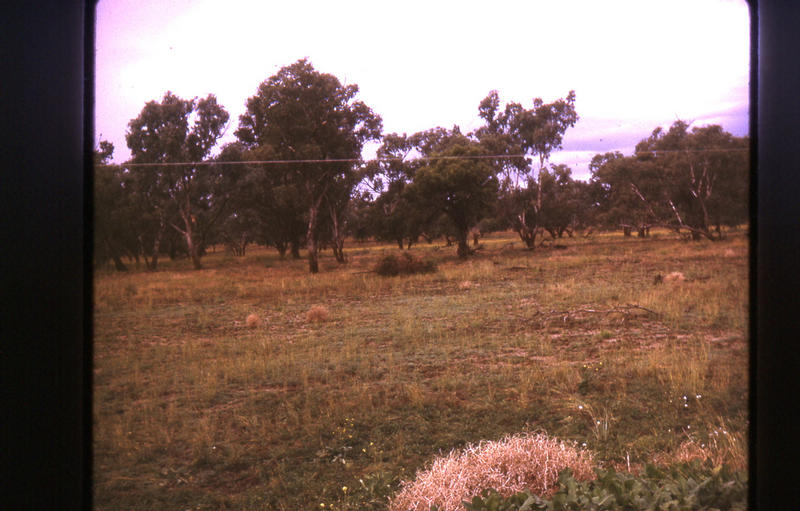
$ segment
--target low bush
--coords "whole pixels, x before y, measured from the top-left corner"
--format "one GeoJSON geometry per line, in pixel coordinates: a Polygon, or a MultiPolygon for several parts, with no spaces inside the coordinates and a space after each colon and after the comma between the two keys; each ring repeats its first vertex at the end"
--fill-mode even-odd
{"type": "Polygon", "coordinates": [[[391,276],[428,273],[435,272],[437,268],[434,262],[430,260],[422,260],[413,256],[407,252],[399,255],[388,255],[379,260],[375,268],[375,272],[382,276],[391,276]]]}
{"type": "Polygon", "coordinates": [[[550,498],[544,498],[527,491],[505,496],[491,489],[463,504],[467,511],[530,511],[539,510],[556,511],[579,510],[587,511],[624,510],[636,511],[657,509],[738,511],[747,509],[747,477],[745,472],[734,472],[726,466],[715,466],[710,461],[702,462],[695,460],[688,463],[675,464],[668,468],[660,469],[652,465],[646,466],[644,473],[639,476],[624,472],[617,473],[612,469],[606,470],[596,469],[597,479],[589,481],[577,481],[568,468],[559,474],[559,488],[550,498]]]}

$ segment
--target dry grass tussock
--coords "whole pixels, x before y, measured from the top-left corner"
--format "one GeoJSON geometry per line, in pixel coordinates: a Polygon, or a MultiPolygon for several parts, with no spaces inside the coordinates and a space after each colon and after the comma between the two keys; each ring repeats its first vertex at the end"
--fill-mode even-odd
{"type": "Polygon", "coordinates": [[[680,272],[672,272],[664,276],[663,280],[666,282],[680,283],[686,281],[686,278],[684,274],[680,272]]]}
{"type": "Polygon", "coordinates": [[[252,313],[246,317],[245,325],[249,328],[256,328],[261,326],[261,320],[258,314],[252,313]]]}
{"type": "Polygon", "coordinates": [[[675,452],[656,456],[654,460],[657,464],[665,465],[671,462],[688,462],[694,460],[704,461],[710,459],[716,467],[726,464],[735,470],[746,470],[748,466],[748,449],[745,434],[729,431],[722,425],[709,432],[707,438],[702,440],[694,438],[690,438],[681,443],[675,452]]]}
{"type": "Polygon", "coordinates": [[[316,305],[307,310],[306,317],[307,321],[312,322],[324,322],[328,320],[330,316],[330,313],[326,306],[316,305]]]}
{"type": "Polygon", "coordinates": [[[542,434],[520,434],[506,437],[499,441],[490,441],[468,446],[461,451],[453,451],[447,456],[435,459],[427,469],[418,473],[415,480],[405,483],[390,503],[390,511],[427,510],[436,505],[441,511],[454,511],[462,508],[462,501],[470,500],[484,489],[492,488],[504,495],[510,495],[527,489],[541,495],[549,494],[554,490],[558,480],[558,473],[565,468],[571,468],[576,479],[585,480],[594,478],[592,454],[588,451],[579,450],[571,445],[542,434]]]}

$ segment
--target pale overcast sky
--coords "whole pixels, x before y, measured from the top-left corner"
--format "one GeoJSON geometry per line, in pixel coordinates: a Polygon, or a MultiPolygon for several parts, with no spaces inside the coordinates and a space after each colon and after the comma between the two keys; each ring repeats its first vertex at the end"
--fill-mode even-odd
{"type": "Polygon", "coordinates": [[[669,127],[676,119],[694,121],[694,125],[719,124],[736,136],[748,135],[749,67],[750,50],[748,6],[744,0],[595,1],[565,0],[423,1],[327,0],[259,1],[241,0],[100,0],[97,9],[96,46],[96,140],[107,139],[115,145],[114,162],[123,162],[131,156],[124,140],[128,122],[137,116],[147,101],[160,99],[167,90],[187,99],[214,93],[232,117],[224,141],[231,141],[247,98],[255,94],[258,85],[286,65],[306,56],[316,69],[360,86],[359,98],[383,118],[384,133],[408,133],[458,124],[464,133],[479,127],[478,104],[492,89],[498,90],[502,104],[513,100],[529,107],[536,96],[549,103],[575,90],[579,122],[565,134],[563,149],[551,157],[551,162],[570,164],[575,178],[588,179],[588,163],[594,154],[615,150],[627,154],[657,126],[669,127]]]}

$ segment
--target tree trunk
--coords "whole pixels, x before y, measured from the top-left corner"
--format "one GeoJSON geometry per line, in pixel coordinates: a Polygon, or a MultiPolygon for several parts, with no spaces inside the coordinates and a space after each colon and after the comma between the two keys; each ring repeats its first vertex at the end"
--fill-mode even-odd
{"type": "Polygon", "coordinates": [[[526,226],[521,226],[517,231],[521,239],[525,244],[528,249],[535,249],[536,228],[531,229],[530,227],[526,226]]]}
{"type": "Polygon", "coordinates": [[[198,270],[202,269],[202,267],[198,251],[198,247],[194,243],[190,232],[187,232],[185,235],[187,246],[193,265],[194,269],[198,270]]]}
{"type": "Polygon", "coordinates": [[[279,241],[274,244],[275,247],[279,253],[279,256],[281,260],[285,259],[286,252],[289,247],[288,243],[283,241],[279,241]]]}
{"type": "Polygon", "coordinates": [[[128,270],[117,251],[114,248],[110,242],[106,238],[105,243],[107,248],[110,254],[115,267],[115,271],[124,272],[128,270]]]}
{"type": "Polygon", "coordinates": [[[116,271],[124,272],[128,271],[127,267],[125,266],[120,257],[116,254],[112,254],[112,259],[114,263],[116,271]]]}
{"type": "Polygon", "coordinates": [[[338,240],[334,242],[333,250],[335,256],[338,263],[343,264],[347,261],[343,251],[343,240],[339,241],[338,240]]]}
{"type": "Polygon", "coordinates": [[[457,252],[458,257],[462,259],[466,259],[470,252],[468,241],[468,238],[466,234],[462,235],[459,235],[458,241],[457,252]]]}
{"type": "Polygon", "coordinates": [[[535,249],[535,240],[537,231],[536,227],[531,228],[527,222],[527,217],[524,211],[516,217],[519,222],[518,227],[516,230],[522,240],[528,249],[535,249]]]}
{"type": "Polygon", "coordinates": [[[166,228],[166,222],[162,215],[160,218],[160,225],[155,237],[153,245],[152,257],[150,263],[148,263],[146,255],[145,254],[145,259],[146,265],[150,271],[155,271],[157,268],[158,258],[159,256],[161,239],[166,228]]]}
{"type": "Polygon", "coordinates": [[[185,229],[183,232],[176,228],[180,232],[184,235],[188,253],[192,261],[194,269],[199,270],[203,268],[200,262],[199,250],[193,239],[193,222],[194,220],[190,214],[182,211],[181,215],[184,221],[185,229]]]}
{"type": "Polygon", "coordinates": [[[292,239],[290,246],[290,249],[291,255],[293,259],[301,259],[300,250],[300,241],[296,239],[292,239]]]}
{"type": "Polygon", "coordinates": [[[343,234],[339,228],[339,219],[334,207],[332,205],[329,209],[332,222],[332,246],[333,252],[338,263],[342,264],[345,263],[345,257],[343,252],[344,238],[343,234]]]}
{"type": "Polygon", "coordinates": [[[309,217],[307,235],[307,241],[306,239],[308,253],[309,269],[310,273],[315,274],[319,272],[318,259],[318,253],[319,249],[316,237],[318,214],[321,200],[319,200],[314,204],[312,204],[309,210],[309,217]]]}

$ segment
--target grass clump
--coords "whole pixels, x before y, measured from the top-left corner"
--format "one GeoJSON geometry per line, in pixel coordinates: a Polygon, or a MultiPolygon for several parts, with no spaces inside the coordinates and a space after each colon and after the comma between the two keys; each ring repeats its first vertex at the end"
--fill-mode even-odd
{"type": "Polygon", "coordinates": [[[559,472],[569,467],[579,480],[593,479],[593,460],[590,451],[576,449],[571,445],[543,434],[519,434],[506,437],[501,440],[469,445],[461,451],[453,451],[447,456],[435,459],[428,469],[418,472],[416,479],[403,485],[399,493],[392,499],[389,509],[393,511],[427,511],[433,506],[442,511],[454,511],[462,508],[462,502],[478,496],[483,489],[492,488],[506,496],[531,488],[541,494],[548,494],[556,487],[559,472]]]}
{"type": "Polygon", "coordinates": [[[307,310],[306,317],[307,321],[314,323],[318,323],[328,321],[330,317],[330,312],[328,308],[324,306],[320,305],[316,305],[307,310]]]}
{"type": "Polygon", "coordinates": [[[391,276],[406,275],[426,273],[434,273],[437,269],[435,262],[431,260],[423,260],[413,256],[407,252],[399,255],[388,255],[379,260],[375,268],[375,272],[382,276],[391,276]]]}
{"type": "Polygon", "coordinates": [[[256,313],[252,313],[247,316],[245,324],[248,328],[256,328],[260,327],[262,323],[260,317],[256,313]]]}

